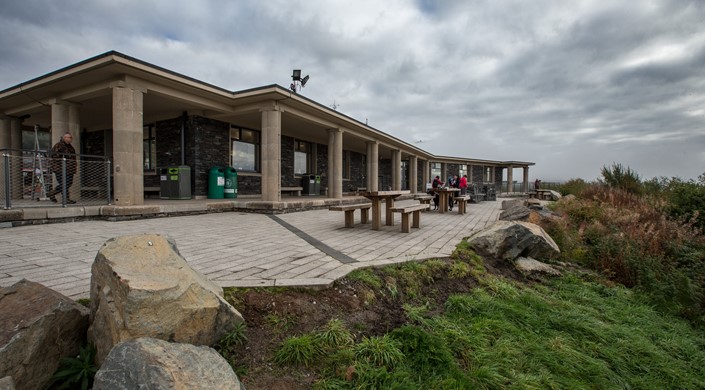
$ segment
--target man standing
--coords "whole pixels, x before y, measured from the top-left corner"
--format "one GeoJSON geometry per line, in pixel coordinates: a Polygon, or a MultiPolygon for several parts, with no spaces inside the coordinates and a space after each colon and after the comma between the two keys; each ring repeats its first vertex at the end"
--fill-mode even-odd
{"type": "Polygon", "coordinates": [[[56,175],[57,184],[56,188],[48,194],[51,201],[57,203],[56,194],[62,194],[66,191],[65,203],[75,205],[76,201],[69,199],[69,189],[73,182],[73,178],[77,170],[76,156],[76,152],[74,148],[71,144],[72,140],[72,135],[67,132],[61,138],[53,147],[50,155],[51,161],[50,165],[52,172],[56,175]],[[65,169],[63,162],[65,158],[65,169]]]}
{"type": "Polygon", "coordinates": [[[467,188],[468,186],[467,179],[467,175],[463,175],[459,182],[460,194],[462,196],[466,195],[467,188]]]}

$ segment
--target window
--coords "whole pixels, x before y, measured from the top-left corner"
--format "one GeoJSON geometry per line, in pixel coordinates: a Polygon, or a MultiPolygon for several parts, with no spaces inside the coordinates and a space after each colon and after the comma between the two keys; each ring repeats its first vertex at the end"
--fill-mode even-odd
{"type": "Polygon", "coordinates": [[[232,167],[238,171],[253,172],[259,172],[260,168],[259,162],[260,158],[260,133],[256,131],[252,130],[237,128],[231,128],[232,152],[232,167]]]}
{"type": "Polygon", "coordinates": [[[144,171],[156,171],[156,130],[154,125],[143,126],[143,167],[144,171]]]}
{"type": "Polygon", "coordinates": [[[436,162],[432,162],[434,163],[431,163],[431,181],[437,176],[439,176],[440,178],[441,172],[441,163],[436,162]]]}
{"type": "Polygon", "coordinates": [[[463,176],[468,174],[467,165],[462,164],[460,165],[459,166],[459,172],[458,176],[459,178],[463,177],[463,176]]]}
{"type": "Polygon", "coordinates": [[[492,179],[492,167],[485,167],[485,168],[483,180],[486,183],[494,181],[492,179]]]}
{"type": "Polygon", "coordinates": [[[311,172],[310,168],[311,144],[306,142],[295,140],[294,151],[294,175],[300,175],[311,172]]]}

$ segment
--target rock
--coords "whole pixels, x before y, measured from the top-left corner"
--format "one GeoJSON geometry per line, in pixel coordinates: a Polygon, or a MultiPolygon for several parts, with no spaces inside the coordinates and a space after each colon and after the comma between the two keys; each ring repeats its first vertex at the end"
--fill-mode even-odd
{"type": "Polygon", "coordinates": [[[526,221],[528,218],[530,213],[530,209],[522,204],[518,204],[520,205],[515,205],[510,208],[504,210],[500,213],[499,220],[508,221],[512,221],[521,220],[526,221]]]}
{"type": "Polygon", "coordinates": [[[115,238],[107,241],[99,251],[92,266],[90,325],[87,338],[97,347],[96,361],[101,363],[112,347],[123,341],[144,337],[151,337],[159,339],[197,345],[213,345],[223,336],[244,320],[238,311],[224,300],[222,289],[191,268],[179,253],[173,240],[162,235],[147,234],[115,238]]]}
{"type": "Polygon", "coordinates": [[[531,276],[537,274],[545,274],[553,276],[560,276],[562,273],[550,265],[539,261],[532,258],[524,257],[520,257],[516,259],[515,264],[516,269],[526,276],[531,276]]]}
{"type": "Polygon", "coordinates": [[[38,283],[22,280],[11,286],[0,289],[0,377],[11,376],[16,389],[43,389],[48,385],[51,377],[59,366],[61,357],[73,357],[78,355],[80,347],[85,343],[85,336],[89,318],[89,310],[65,296],[38,283]]]}
{"type": "Polygon", "coordinates": [[[556,201],[560,200],[562,197],[562,196],[559,192],[552,190],[550,190],[550,192],[551,200],[556,201]]]}
{"type": "Polygon", "coordinates": [[[8,376],[1,378],[0,379],[0,390],[16,390],[12,377],[8,376]]]}
{"type": "Polygon", "coordinates": [[[540,226],[527,222],[505,221],[498,221],[493,225],[478,232],[469,237],[468,241],[479,255],[512,261],[521,256],[537,258],[551,258],[561,252],[553,240],[540,226]]]}
{"type": "Polygon", "coordinates": [[[501,210],[507,210],[512,208],[516,206],[523,206],[525,201],[525,199],[521,198],[520,199],[516,199],[506,200],[502,201],[501,210]]]}
{"type": "Polygon", "coordinates": [[[107,356],[103,364],[95,375],[93,390],[128,390],[146,388],[154,390],[181,389],[234,390],[241,389],[239,380],[226,360],[210,347],[173,343],[151,338],[140,338],[120,343],[114,347],[107,356]]]}

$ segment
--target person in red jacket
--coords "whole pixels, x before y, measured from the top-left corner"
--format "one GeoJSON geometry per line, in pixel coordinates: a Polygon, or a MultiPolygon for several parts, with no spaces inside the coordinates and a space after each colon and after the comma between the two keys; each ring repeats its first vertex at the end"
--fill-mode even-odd
{"type": "Polygon", "coordinates": [[[461,178],[459,183],[460,193],[461,196],[465,195],[467,190],[468,185],[467,180],[467,175],[463,175],[461,178]]]}

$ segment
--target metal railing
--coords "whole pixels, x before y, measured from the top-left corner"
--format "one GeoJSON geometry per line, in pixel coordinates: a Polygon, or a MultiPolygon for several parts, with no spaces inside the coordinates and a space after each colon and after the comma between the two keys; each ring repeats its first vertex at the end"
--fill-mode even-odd
{"type": "Polygon", "coordinates": [[[107,157],[81,154],[63,156],[59,158],[50,158],[50,151],[32,151],[12,149],[0,149],[0,204],[6,209],[25,207],[48,207],[52,206],[63,207],[74,204],[81,205],[102,205],[111,204],[111,162],[107,157]]]}

